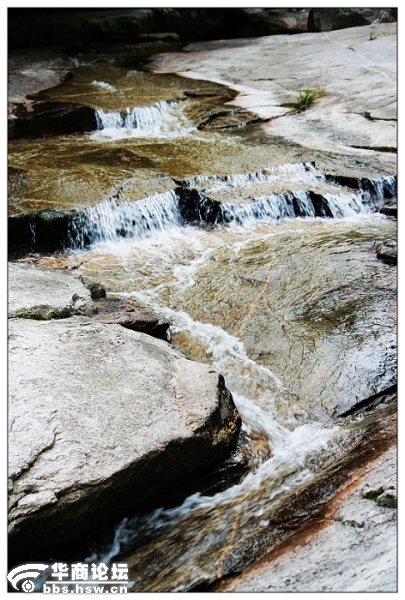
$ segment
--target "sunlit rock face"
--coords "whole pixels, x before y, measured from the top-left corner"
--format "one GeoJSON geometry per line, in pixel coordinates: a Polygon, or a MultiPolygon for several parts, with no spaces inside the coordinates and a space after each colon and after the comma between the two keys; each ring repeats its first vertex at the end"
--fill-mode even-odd
{"type": "Polygon", "coordinates": [[[12,426],[9,441],[10,516],[9,545],[12,561],[23,560],[34,553],[43,557],[76,543],[84,535],[95,535],[103,528],[198,473],[228,456],[230,448],[236,443],[240,422],[230,394],[221,375],[209,366],[188,360],[165,342],[114,324],[104,324],[85,317],[76,316],[70,318],[44,321],[27,318],[10,320],[10,358],[9,413],[12,426]]]}

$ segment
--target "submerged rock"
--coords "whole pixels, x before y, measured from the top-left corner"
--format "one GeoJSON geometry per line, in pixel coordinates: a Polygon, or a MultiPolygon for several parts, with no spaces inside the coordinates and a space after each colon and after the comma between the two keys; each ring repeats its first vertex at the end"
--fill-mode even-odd
{"type": "Polygon", "coordinates": [[[10,512],[9,547],[11,559],[17,561],[38,559],[83,542],[85,534],[94,535],[134,510],[163,496],[180,483],[226,458],[237,439],[240,420],[222,376],[211,367],[188,360],[165,342],[113,325],[97,323],[86,317],[75,317],[70,319],[45,322],[11,318],[9,326],[10,380],[9,391],[9,472],[10,512]]]}

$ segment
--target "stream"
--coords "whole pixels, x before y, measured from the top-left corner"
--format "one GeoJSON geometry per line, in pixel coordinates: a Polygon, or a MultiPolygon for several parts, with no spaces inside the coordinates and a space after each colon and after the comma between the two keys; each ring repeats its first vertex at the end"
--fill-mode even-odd
{"type": "Polygon", "coordinates": [[[73,77],[56,88],[38,94],[42,99],[85,103],[96,111],[97,129],[92,133],[31,140],[12,140],[9,144],[9,166],[26,171],[21,184],[10,197],[11,214],[31,214],[46,210],[70,211],[69,242],[64,249],[46,253],[35,251],[18,260],[74,270],[140,309],[170,322],[170,342],[190,358],[211,364],[223,374],[243,422],[238,454],[247,466],[236,480],[213,493],[195,492],[176,504],[153,509],[147,514],[129,515],[109,533],[108,539],[79,560],[124,560],[130,567],[130,591],[190,591],[240,571],[287,535],[288,509],[329,470],[358,445],[369,429],[360,417],[345,422],[336,418],[362,400],[389,389],[396,380],[396,338],[395,329],[396,287],[395,268],[376,259],[375,247],[379,241],[396,239],[396,222],[377,212],[386,197],[396,197],[396,178],[351,156],[313,151],[273,138],[248,120],[252,117],[229,103],[233,93],[219,84],[150,73],[128,65],[128,56],[100,55],[75,57],[73,77]],[[357,181],[356,188],[344,185],[338,174],[357,181]]]}

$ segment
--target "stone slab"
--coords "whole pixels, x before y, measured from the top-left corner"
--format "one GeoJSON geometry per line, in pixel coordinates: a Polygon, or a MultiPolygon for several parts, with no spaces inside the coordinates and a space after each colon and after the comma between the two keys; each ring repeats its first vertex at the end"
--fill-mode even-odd
{"type": "Polygon", "coordinates": [[[10,552],[14,558],[35,560],[60,546],[66,549],[85,533],[109,525],[152,498],[159,498],[179,483],[226,457],[237,437],[239,418],[223,379],[212,367],[188,360],[165,342],[120,326],[97,323],[85,316],[43,322],[30,319],[9,319],[9,428],[10,552]]]}
{"type": "Polygon", "coordinates": [[[309,148],[330,151],[350,151],[360,154],[372,147],[377,150],[382,147],[397,148],[396,108],[397,86],[397,23],[381,23],[328,32],[270,36],[253,39],[219,40],[188,44],[182,52],[157,55],[151,66],[156,72],[176,72],[186,77],[202,79],[223,84],[239,91],[239,96],[230,102],[272,121],[263,126],[270,135],[280,136],[309,148]],[[296,101],[298,90],[321,89],[325,93],[307,110],[294,115],[287,104],[296,101]]]}
{"type": "Polygon", "coordinates": [[[78,274],[73,271],[44,267],[28,263],[8,262],[8,281],[9,285],[8,304],[8,311],[9,317],[28,317],[43,320],[54,318],[68,317],[75,312],[75,305],[92,305],[90,292],[81,281],[78,274]]]}

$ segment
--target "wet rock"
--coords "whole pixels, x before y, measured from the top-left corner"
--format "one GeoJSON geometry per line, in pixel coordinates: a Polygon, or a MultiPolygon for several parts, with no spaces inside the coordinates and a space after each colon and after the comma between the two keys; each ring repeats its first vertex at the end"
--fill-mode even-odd
{"type": "Polygon", "coordinates": [[[383,242],[378,242],[375,247],[377,258],[387,263],[393,264],[397,264],[397,242],[394,240],[388,240],[383,242]]]}
{"type": "Polygon", "coordinates": [[[17,110],[15,114],[17,118],[13,120],[13,138],[27,138],[32,139],[60,135],[93,131],[97,128],[97,124],[94,109],[79,104],[58,102],[39,101],[34,103],[29,112],[24,109],[17,110]]]}
{"type": "Polygon", "coordinates": [[[394,489],[388,489],[378,496],[377,501],[376,501],[379,506],[382,506],[390,508],[397,508],[397,496],[394,489]]]}
{"type": "Polygon", "coordinates": [[[364,480],[364,472],[333,499],[313,522],[306,525],[234,580],[222,586],[219,591],[232,592],[395,592],[397,588],[397,532],[396,511],[392,511],[392,499],[386,504],[369,500],[363,496],[368,491],[387,487],[387,491],[380,494],[379,499],[394,495],[390,486],[396,483],[396,446],[383,455],[368,469],[364,480]]]}
{"type": "Polygon", "coordinates": [[[176,188],[176,192],[179,196],[179,208],[183,221],[190,223],[195,222],[199,222],[211,224],[218,223],[223,221],[221,212],[220,203],[212,200],[195,189],[180,188],[176,188]]]}
{"type": "Polygon", "coordinates": [[[90,292],[92,300],[99,300],[103,298],[106,298],[106,291],[104,287],[97,283],[93,282],[86,282],[86,280],[82,277],[78,277],[90,292]]]}
{"type": "Polygon", "coordinates": [[[307,31],[307,20],[309,9],[304,9],[301,11],[295,12],[287,8],[236,8],[228,11],[223,21],[222,32],[223,36],[228,38],[247,37],[253,37],[300,32],[307,31]]]}
{"type": "MultiPolygon", "coordinates": [[[[144,333],[162,339],[167,339],[167,331],[169,327],[169,323],[163,321],[153,316],[135,310],[133,307],[122,300],[111,298],[102,298],[97,303],[97,314],[93,314],[93,319],[98,322],[108,324],[118,324],[128,329],[144,333]]],[[[90,284],[93,286],[97,284],[90,284]]]]}
{"type": "Polygon", "coordinates": [[[379,212],[386,215],[390,217],[397,218],[397,203],[395,202],[388,202],[381,208],[380,208],[379,212]]]}
{"type": "MultiPolygon", "coordinates": [[[[397,384],[395,383],[387,388],[383,389],[375,394],[358,401],[350,403],[346,399],[340,404],[335,407],[332,414],[335,419],[363,415],[376,409],[380,404],[392,401],[396,397],[397,389],[397,384]]],[[[395,362],[391,359],[387,364],[395,362]]]]}
{"type": "Polygon", "coordinates": [[[229,109],[227,110],[213,110],[209,112],[206,111],[203,121],[196,126],[200,130],[219,130],[234,129],[244,127],[258,123],[262,123],[267,120],[256,116],[252,113],[238,109],[229,109]]]}
{"type": "Polygon", "coordinates": [[[308,31],[314,32],[317,31],[327,31],[369,25],[375,23],[385,23],[396,22],[397,18],[397,8],[389,8],[385,9],[381,8],[314,8],[309,11],[308,20],[308,31]]]}
{"type": "Polygon", "coordinates": [[[73,223],[78,216],[76,211],[63,211],[52,209],[30,213],[10,215],[8,219],[8,247],[10,255],[27,254],[31,252],[50,252],[64,249],[71,244],[72,236],[74,233],[73,223]]]}

